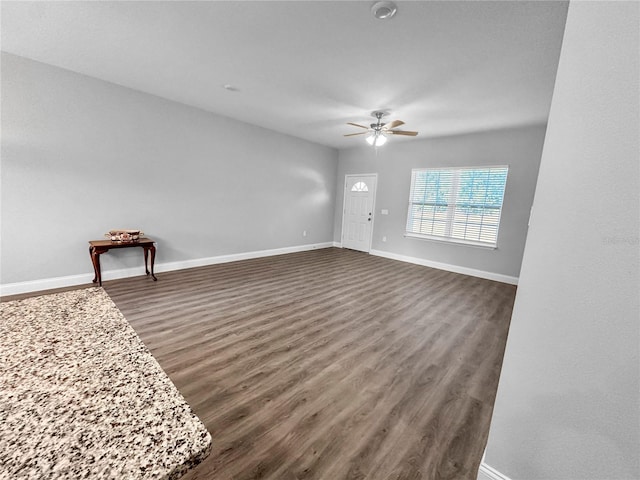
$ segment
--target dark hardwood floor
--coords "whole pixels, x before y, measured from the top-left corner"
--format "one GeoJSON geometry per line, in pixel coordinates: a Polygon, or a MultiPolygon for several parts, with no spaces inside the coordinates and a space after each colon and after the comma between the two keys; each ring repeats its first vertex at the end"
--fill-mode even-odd
{"type": "Polygon", "coordinates": [[[515,293],[515,286],[394,261],[349,250],[332,248],[158,274],[158,283],[142,277],[105,282],[103,286],[212,434],[214,446],[208,459],[187,474],[184,479],[457,479],[475,479],[486,441],[515,293]]]}

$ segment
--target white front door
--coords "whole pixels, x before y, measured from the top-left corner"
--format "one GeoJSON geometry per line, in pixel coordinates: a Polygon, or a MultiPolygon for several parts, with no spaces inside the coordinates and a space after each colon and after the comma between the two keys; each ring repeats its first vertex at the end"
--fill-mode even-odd
{"type": "Polygon", "coordinates": [[[374,217],[375,194],[377,179],[377,174],[368,174],[366,175],[346,175],[345,180],[345,187],[343,217],[343,232],[342,247],[366,252],[370,251],[374,217]]]}

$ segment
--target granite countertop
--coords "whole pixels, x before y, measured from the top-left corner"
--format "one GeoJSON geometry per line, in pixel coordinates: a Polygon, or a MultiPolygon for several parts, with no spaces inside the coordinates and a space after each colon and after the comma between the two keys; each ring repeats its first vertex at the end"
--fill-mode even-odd
{"type": "Polygon", "coordinates": [[[0,478],[23,479],[76,479],[80,478],[175,479],[207,456],[211,448],[212,437],[103,289],[89,288],[0,304],[0,478]]]}

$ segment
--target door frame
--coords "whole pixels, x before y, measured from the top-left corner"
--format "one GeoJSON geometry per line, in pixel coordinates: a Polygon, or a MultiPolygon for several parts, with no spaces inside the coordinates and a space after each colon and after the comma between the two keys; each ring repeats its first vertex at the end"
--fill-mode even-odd
{"type": "Polygon", "coordinates": [[[375,176],[375,180],[376,186],[372,203],[372,216],[370,232],[368,244],[368,248],[366,253],[370,254],[374,229],[376,214],[375,207],[376,209],[376,202],[378,186],[378,173],[361,173],[359,174],[345,174],[343,193],[342,223],[341,230],[341,247],[343,249],[345,228],[346,210],[347,186],[349,177],[375,176]]]}

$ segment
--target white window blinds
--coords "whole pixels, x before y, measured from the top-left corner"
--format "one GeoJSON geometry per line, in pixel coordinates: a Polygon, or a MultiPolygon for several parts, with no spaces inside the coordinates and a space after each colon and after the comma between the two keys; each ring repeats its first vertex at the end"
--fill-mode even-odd
{"type": "Polygon", "coordinates": [[[491,246],[495,247],[497,243],[499,225],[508,170],[507,166],[466,168],[413,169],[406,230],[408,236],[439,239],[457,242],[491,246]]]}

